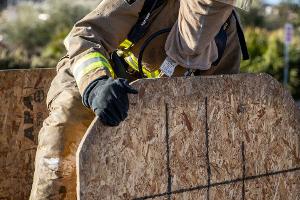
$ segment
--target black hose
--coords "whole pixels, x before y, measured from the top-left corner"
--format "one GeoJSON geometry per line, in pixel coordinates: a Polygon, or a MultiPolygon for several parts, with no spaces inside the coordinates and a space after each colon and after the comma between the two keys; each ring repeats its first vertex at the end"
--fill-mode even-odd
{"type": "Polygon", "coordinates": [[[140,50],[138,58],[138,64],[139,74],[142,78],[145,77],[143,72],[142,69],[142,63],[143,55],[145,50],[152,40],[161,35],[166,33],[170,32],[172,28],[165,28],[167,29],[163,29],[154,33],[147,38],[147,39],[143,44],[140,50]]]}

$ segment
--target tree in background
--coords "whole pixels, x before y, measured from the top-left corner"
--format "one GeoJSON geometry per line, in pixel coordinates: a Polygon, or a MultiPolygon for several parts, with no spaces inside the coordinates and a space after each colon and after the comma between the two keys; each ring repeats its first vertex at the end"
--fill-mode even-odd
{"type": "MultiPolygon", "coordinates": [[[[245,36],[247,39],[247,43],[249,52],[251,59],[247,61],[243,61],[241,65],[241,71],[243,72],[260,73],[264,72],[269,74],[281,82],[283,81],[284,62],[283,53],[284,48],[283,39],[283,30],[269,31],[265,29],[259,28],[248,27],[245,31],[245,36]]],[[[295,99],[300,99],[300,50],[300,36],[294,38],[294,40],[290,48],[290,71],[289,75],[290,79],[289,84],[289,88],[293,95],[295,99]]]]}
{"type": "Polygon", "coordinates": [[[96,2],[94,1],[90,3],[80,1],[68,0],[49,0],[42,3],[36,4],[29,2],[23,3],[16,6],[14,12],[17,16],[13,16],[3,17],[1,19],[0,33],[2,36],[4,45],[0,46],[0,69],[15,68],[23,68],[50,67],[54,67],[61,56],[65,54],[65,50],[63,44],[63,40],[71,29],[75,22],[81,18],[95,6],[96,2]]]}
{"type": "Polygon", "coordinates": [[[300,99],[300,24],[300,4],[285,1],[277,5],[271,6],[256,2],[256,5],[248,13],[244,12],[241,12],[241,17],[245,30],[245,35],[251,60],[241,62],[241,72],[262,73],[260,72],[268,73],[281,82],[283,81],[284,61],[284,35],[283,30],[284,24],[288,22],[293,24],[295,29],[293,41],[289,50],[290,58],[289,89],[295,99],[300,99]],[[268,14],[267,9],[271,9],[268,14]]]}

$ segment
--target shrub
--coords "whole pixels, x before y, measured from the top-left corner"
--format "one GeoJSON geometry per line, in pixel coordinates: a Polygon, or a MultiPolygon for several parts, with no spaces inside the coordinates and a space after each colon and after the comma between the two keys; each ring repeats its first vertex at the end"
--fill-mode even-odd
{"type": "MultiPolygon", "coordinates": [[[[258,73],[263,72],[267,73],[271,75],[278,80],[282,82],[283,78],[284,64],[284,53],[283,34],[283,30],[269,31],[259,28],[247,28],[245,31],[245,35],[251,59],[248,61],[243,61],[241,65],[241,71],[246,72],[258,73]]],[[[289,88],[295,98],[300,98],[300,79],[299,81],[300,73],[300,39],[298,35],[294,40],[290,47],[290,59],[289,88]]]]}
{"type": "Polygon", "coordinates": [[[12,63],[8,66],[12,68],[48,67],[54,67],[59,58],[66,52],[63,45],[63,40],[71,29],[74,23],[84,16],[91,9],[93,4],[87,4],[83,5],[70,0],[49,0],[41,4],[23,3],[15,7],[17,15],[15,19],[2,19],[2,24],[0,30],[0,34],[4,35],[5,42],[8,47],[7,49],[2,47],[0,57],[0,68],[8,67],[5,63],[12,63]],[[43,20],[39,19],[40,13],[49,18],[43,20]],[[18,57],[17,53],[21,51],[26,56],[18,57]],[[18,52],[14,50],[18,48],[18,52]]]}

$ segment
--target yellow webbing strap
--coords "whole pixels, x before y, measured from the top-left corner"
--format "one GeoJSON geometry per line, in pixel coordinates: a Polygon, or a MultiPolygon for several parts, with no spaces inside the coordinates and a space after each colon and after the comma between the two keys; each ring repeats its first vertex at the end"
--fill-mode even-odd
{"type": "Polygon", "coordinates": [[[120,50],[121,49],[126,49],[126,50],[130,49],[133,45],[133,44],[130,40],[126,39],[119,45],[120,50]]]}
{"type": "MultiPolygon", "coordinates": [[[[134,55],[134,54],[130,52],[126,52],[126,57],[124,57],[124,59],[129,65],[133,70],[138,71],[139,71],[138,66],[138,60],[134,55]]],[[[156,70],[152,72],[148,70],[147,70],[145,66],[144,65],[142,69],[143,71],[143,72],[146,76],[148,78],[157,78],[160,72],[158,71],[160,70],[156,70]]]]}
{"type": "Polygon", "coordinates": [[[89,53],[78,60],[75,64],[73,72],[75,78],[77,82],[81,82],[79,81],[87,74],[98,69],[107,69],[110,73],[113,78],[115,77],[115,74],[109,62],[101,53],[97,52],[91,52],[93,53],[89,53]]]}
{"type": "MultiPolygon", "coordinates": [[[[133,46],[133,43],[127,39],[126,39],[120,44],[119,48],[122,49],[120,54],[122,54],[124,59],[129,66],[134,70],[138,72],[139,71],[138,64],[138,60],[134,55],[133,53],[128,50],[133,46]]],[[[142,70],[146,77],[149,78],[157,78],[159,77],[160,71],[158,70],[152,71],[152,72],[148,70],[147,69],[144,65],[142,69],[142,70]]]]}

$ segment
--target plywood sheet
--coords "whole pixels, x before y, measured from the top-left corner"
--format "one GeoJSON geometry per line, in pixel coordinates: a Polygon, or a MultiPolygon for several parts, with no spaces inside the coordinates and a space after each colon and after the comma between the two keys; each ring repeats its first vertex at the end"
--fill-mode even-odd
{"type": "Polygon", "coordinates": [[[300,112],[290,95],[277,81],[267,75],[239,74],[241,75],[180,78],[149,80],[141,80],[133,84],[139,91],[139,95],[130,96],[130,107],[129,116],[119,127],[113,128],[103,126],[100,121],[96,119],[86,134],[77,153],[78,193],[78,197],[85,200],[106,199],[185,199],[265,199],[280,199],[286,194],[290,194],[291,199],[298,198],[299,190],[300,151],[299,147],[300,127],[300,112]]]}
{"type": "Polygon", "coordinates": [[[0,146],[0,199],[15,200],[24,200],[29,198],[34,170],[34,161],[36,149],[38,132],[42,125],[43,119],[47,117],[46,96],[51,81],[55,74],[55,69],[42,69],[40,70],[20,70],[0,71],[0,146]]]}

